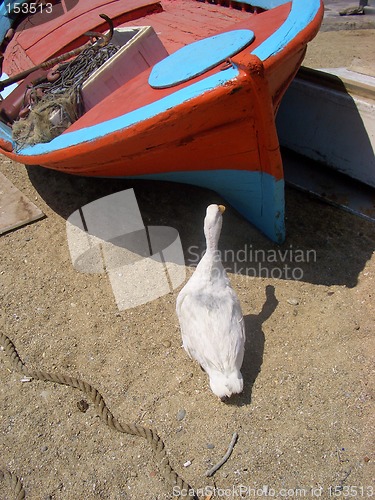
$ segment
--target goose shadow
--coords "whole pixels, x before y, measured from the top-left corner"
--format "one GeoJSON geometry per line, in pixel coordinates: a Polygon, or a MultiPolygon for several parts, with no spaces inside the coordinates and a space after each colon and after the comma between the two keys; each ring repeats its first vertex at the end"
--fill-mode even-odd
{"type": "Polygon", "coordinates": [[[263,357],[265,341],[265,337],[262,326],[265,321],[269,319],[276,309],[279,302],[278,301],[275,294],[275,287],[271,285],[267,285],[265,290],[266,298],[261,310],[258,314],[251,314],[244,316],[245,328],[245,352],[241,372],[243,376],[244,384],[244,388],[243,393],[232,398],[228,403],[241,406],[246,405],[251,403],[253,386],[260,372],[263,361],[263,357]]]}

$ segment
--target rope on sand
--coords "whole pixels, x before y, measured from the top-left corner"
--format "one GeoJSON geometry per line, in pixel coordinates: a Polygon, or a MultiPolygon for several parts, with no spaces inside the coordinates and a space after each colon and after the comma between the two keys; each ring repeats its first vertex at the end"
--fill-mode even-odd
{"type": "MultiPolygon", "coordinates": [[[[122,433],[143,437],[147,440],[154,452],[160,471],[165,479],[171,487],[178,487],[178,491],[194,491],[172,468],[169,461],[163,441],[155,431],[149,428],[136,424],[125,424],[120,422],[111,412],[107,406],[101,394],[90,384],[80,379],[59,374],[51,373],[39,370],[31,370],[24,364],[17,351],[12,341],[4,334],[0,331],[0,343],[9,357],[14,368],[29,378],[56,383],[79,389],[89,397],[93,403],[102,421],[112,429],[122,433]]],[[[17,500],[25,497],[23,496],[16,496],[17,500]]],[[[197,496],[191,497],[198,500],[197,496]]],[[[14,490],[16,493],[16,486],[14,490]]]]}

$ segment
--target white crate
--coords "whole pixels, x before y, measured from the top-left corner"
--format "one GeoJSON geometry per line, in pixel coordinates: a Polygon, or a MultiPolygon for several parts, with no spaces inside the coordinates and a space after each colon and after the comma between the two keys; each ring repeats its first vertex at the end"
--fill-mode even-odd
{"type": "Polygon", "coordinates": [[[82,94],[85,110],[86,111],[92,108],[106,97],[130,80],[169,55],[152,27],[150,26],[137,27],[115,28],[111,43],[121,48],[107,61],[86,80],[82,87],[82,94]]]}

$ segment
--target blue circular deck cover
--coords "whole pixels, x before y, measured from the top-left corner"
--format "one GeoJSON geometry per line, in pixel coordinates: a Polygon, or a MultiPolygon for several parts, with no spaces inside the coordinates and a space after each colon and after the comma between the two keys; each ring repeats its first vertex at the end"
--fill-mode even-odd
{"type": "Polygon", "coordinates": [[[149,79],[149,84],[154,88],[167,88],[187,81],[206,72],[242,50],[254,40],[254,33],[250,30],[243,29],[226,32],[192,43],[178,50],[155,65],[151,72],[149,79]]]}

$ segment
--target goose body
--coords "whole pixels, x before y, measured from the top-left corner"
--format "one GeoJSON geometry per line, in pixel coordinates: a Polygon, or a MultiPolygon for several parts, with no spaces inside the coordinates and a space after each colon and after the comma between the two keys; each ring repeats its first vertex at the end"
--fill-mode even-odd
{"type": "Polygon", "coordinates": [[[183,346],[191,358],[195,359],[208,374],[212,392],[222,399],[229,397],[233,394],[243,392],[243,380],[240,370],[243,362],[245,338],[244,323],[239,299],[231,286],[220,257],[218,249],[218,245],[222,224],[222,214],[225,207],[218,205],[210,205],[207,209],[204,225],[207,247],[206,252],[199,263],[193,275],[178,295],[177,299],[176,308],[181,330],[183,346]]]}

